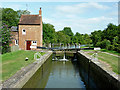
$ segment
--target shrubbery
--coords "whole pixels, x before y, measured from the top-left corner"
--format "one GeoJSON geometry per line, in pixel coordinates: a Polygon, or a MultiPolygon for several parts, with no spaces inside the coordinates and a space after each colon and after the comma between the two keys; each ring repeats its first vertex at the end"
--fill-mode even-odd
{"type": "Polygon", "coordinates": [[[11,42],[12,36],[11,38],[10,30],[9,30],[7,25],[3,25],[0,30],[0,31],[2,35],[2,54],[10,51],[10,46],[9,46],[11,42]]]}

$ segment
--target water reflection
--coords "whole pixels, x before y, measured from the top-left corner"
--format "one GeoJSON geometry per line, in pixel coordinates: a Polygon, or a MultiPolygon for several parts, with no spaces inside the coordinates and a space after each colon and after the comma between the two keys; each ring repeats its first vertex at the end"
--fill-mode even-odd
{"type": "Polygon", "coordinates": [[[72,62],[70,61],[69,61],[65,63],[57,61],[53,61],[52,63],[52,67],[50,75],[47,83],[46,88],[85,88],[84,82],[82,81],[80,76],[79,75],[79,71],[76,67],[75,69],[76,66],[73,66],[72,62]]]}

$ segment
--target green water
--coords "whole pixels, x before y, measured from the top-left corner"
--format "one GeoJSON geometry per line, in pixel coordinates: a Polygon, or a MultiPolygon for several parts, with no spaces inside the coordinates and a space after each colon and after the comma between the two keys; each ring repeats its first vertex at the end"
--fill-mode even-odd
{"type": "Polygon", "coordinates": [[[61,61],[52,61],[52,58],[57,57],[57,59],[61,59],[63,58],[63,54],[56,54],[58,55],[53,55],[53,57],[50,57],[49,60],[46,61],[42,66],[34,75],[24,86],[23,88],[83,88],[85,89],[86,87],[79,73],[80,73],[79,70],[77,63],[78,62],[72,62],[73,57],[74,58],[73,56],[75,55],[67,54],[66,53],[66,58],[70,61],[65,62],[61,61]]]}

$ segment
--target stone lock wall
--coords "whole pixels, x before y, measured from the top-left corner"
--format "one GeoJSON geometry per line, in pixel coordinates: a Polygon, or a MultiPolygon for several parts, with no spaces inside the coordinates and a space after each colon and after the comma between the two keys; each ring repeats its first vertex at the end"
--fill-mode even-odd
{"type": "Polygon", "coordinates": [[[86,83],[87,85],[88,83],[88,87],[93,86],[90,88],[97,88],[95,87],[100,88],[110,88],[115,89],[113,90],[119,89],[120,81],[119,82],[118,77],[114,76],[114,73],[112,72],[110,72],[104,69],[98,62],[96,63],[93,61],[89,61],[91,60],[89,56],[88,58],[84,53],[80,52],[77,52],[78,61],[80,65],[80,67],[84,68],[83,69],[82,74],[84,75],[82,75],[86,83]],[[96,84],[95,86],[93,85],[96,84]]]}

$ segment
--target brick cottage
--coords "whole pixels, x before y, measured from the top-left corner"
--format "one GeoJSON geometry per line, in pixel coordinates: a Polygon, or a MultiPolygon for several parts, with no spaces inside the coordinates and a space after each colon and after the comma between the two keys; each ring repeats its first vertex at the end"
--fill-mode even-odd
{"type": "Polygon", "coordinates": [[[18,26],[18,34],[17,32],[16,34],[17,30],[12,30],[12,33],[14,36],[13,35],[14,39],[12,41],[12,45],[17,45],[17,44],[19,45],[19,49],[26,50],[34,50],[36,46],[38,46],[42,47],[42,41],[43,37],[42,32],[43,34],[42,27],[42,12],[40,7],[39,14],[40,15],[21,15],[21,16],[18,26]]]}

